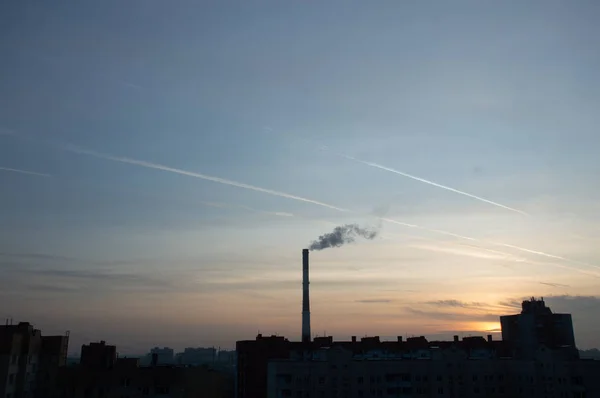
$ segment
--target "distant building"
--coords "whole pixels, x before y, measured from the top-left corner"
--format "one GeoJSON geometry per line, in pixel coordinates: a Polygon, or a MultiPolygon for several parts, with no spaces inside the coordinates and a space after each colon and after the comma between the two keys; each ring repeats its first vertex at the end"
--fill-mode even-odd
{"type": "Polygon", "coordinates": [[[215,371],[207,367],[188,367],[171,365],[140,367],[138,358],[119,358],[113,357],[113,347],[116,354],[116,347],[101,342],[82,347],[82,363],[78,366],[62,367],[60,371],[55,391],[45,398],[77,398],[100,397],[104,398],[143,397],[160,397],[183,398],[192,397],[215,398],[233,398],[233,377],[225,373],[215,371]],[[95,359],[92,361],[86,360],[86,366],[84,362],[84,356],[95,359]],[[90,350],[90,346],[95,347],[90,350]]]}
{"type": "Polygon", "coordinates": [[[36,397],[45,398],[48,390],[53,388],[59,367],[65,365],[68,347],[68,334],[64,336],[42,336],[41,331],[26,322],[22,322],[17,325],[10,325],[0,326],[0,397],[11,398],[32,398],[36,397]]]}
{"type": "Polygon", "coordinates": [[[87,345],[82,345],[80,363],[84,367],[90,369],[109,369],[113,367],[117,359],[117,355],[116,346],[110,345],[106,345],[106,341],[101,341],[99,342],[93,342],[87,345]]]}
{"type": "Polygon", "coordinates": [[[508,342],[515,351],[515,356],[524,359],[532,359],[540,346],[544,346],[553,350],[562,352],[566,359],[576,359],[580,356],[576,347],[571,314],[560,314],[552,313],[551,309],[546,306],[543,299],[539,300],[532,298],[522,302],[522,310],[520,314],[500,317],[503,341],[508,342]]]}
{"type": "Polygon", "coordinates": [[[219,350],[217,353],[217,362],[222,365],[231,365],[231,366],[235,365],[236,357],[236,351],[219,350]]]}
{"type": "Polygon", "coordinates": [[[156,364],[161,365],[166,365],[173,364],[175,359],[174,354],[174,350],[170,348],[166,347],[162,348],[156,347],[150,350],[150,356],[152,357],[156,354],[156,364]]]}
{"type": "Polygon", "coordinates": [[[178,357],[179,364],[184,365],[188,365],[193,366],[213,364],[216,360],[216,356],[217,350],[213,347],[209,348],[185,348],[183,352],[178,357]]]}

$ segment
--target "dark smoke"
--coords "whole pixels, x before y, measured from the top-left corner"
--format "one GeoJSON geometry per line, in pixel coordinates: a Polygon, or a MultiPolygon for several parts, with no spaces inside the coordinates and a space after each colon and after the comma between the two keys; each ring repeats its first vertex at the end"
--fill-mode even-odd
{"type": "Polygon", "coordinates": [[[377,236],[378,231],[372,231],[360,227],[356,224],[347,224],[347,225],[335,227],[333,231],[321,236],[309,246],[309,250],[321,250],[333,247],[339,247],[347,243],[355,242],[356,236],[371,240],[377,236]]]}

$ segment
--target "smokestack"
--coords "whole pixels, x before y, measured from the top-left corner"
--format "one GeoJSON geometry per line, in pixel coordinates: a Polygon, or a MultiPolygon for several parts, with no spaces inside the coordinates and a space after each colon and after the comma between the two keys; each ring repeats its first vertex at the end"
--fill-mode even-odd
{"type": "Polygon", "coordinates": [[[303,290],[302,313],[302,342],[306,343],[311,341],[310,314],[309,284],[309,249],[302,249],[303,265],[303,290]]]}

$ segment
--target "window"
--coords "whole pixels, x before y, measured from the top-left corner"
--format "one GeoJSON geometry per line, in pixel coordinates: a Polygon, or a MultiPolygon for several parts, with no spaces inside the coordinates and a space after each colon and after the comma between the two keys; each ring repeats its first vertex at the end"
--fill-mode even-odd
{"type": "Polygon", "coordinates": [[[438,394],[442,395],[443,393],[444,395],[444,391],[443,387],[439,387],[438,390],[438,394]]]}

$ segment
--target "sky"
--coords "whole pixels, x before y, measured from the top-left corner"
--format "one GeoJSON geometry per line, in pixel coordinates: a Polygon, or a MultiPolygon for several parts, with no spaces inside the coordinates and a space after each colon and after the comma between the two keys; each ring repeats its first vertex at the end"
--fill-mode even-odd
{"type": "Polygon", "coordinates": [[[572,312],[577,342],[581,348],[600,347],[600,162],[599,158],[600,92],[599,3],[595,1],[404,1],[234,2],[210,1],[108,0],[104,1],[2,2],[0,15],[0,316],[33,323],[45,334],[71,332],[70,352],[78,352],[81,344],[102,339],[117,345],[121,352],[143,352],[153,346],[219,346],[233,349],[236,340],[253,339],[257,333],[301,337],[301,250],[337,226],[353,223],[378,232],[373,240],[359,238],[344,246],[311,252],[311,303],[313,334],[345,339],[352,335],[406,336],[423,335],[432,338],[498,333],[499,315],[519,313],[522,299],[542,296],[555,312],[572,312]]]}

